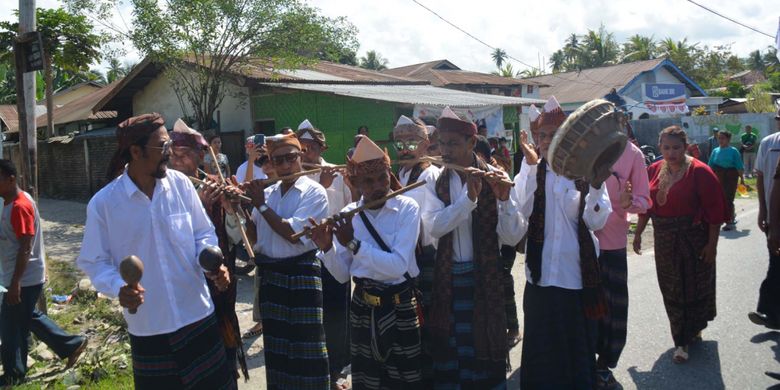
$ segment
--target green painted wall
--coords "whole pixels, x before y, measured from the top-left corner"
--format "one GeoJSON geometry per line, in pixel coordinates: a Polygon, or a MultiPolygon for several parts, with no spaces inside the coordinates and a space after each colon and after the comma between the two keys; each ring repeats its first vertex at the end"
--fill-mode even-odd
{"type": "Polygon", "coordinates": [[[323,154],[326,160],[333,163],[344,163],[347,149],[353,146],[353,142],[358,126],[367,124],[372,140],[385,140],[392,129],[396,118],[396,105],[388,102],[380,102],[321,93],[289,90],[283,93],[267,91],[260,91],[252,96],[251,101],[254,120],[274,120],[277,132],[283,127],[288,126],[294,129],[305,119],[309,119],[314,125],[325,133],[329,149],[323,154]]]}

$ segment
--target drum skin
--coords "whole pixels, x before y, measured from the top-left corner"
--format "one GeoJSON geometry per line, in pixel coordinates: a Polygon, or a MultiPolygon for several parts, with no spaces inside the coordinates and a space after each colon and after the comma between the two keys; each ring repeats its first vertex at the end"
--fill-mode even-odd
{"type": "Polygon", "coordinates": [[[611,168],[620,157],[624,151],[628,138],[623,130],[624,116],[612,103],[602,99],[595,99],[585,104],[569,116],[555,135],[551,143],[547,157],[554,172],[573,180],[581,178],[592,178],[595,173],[611,168]]]}

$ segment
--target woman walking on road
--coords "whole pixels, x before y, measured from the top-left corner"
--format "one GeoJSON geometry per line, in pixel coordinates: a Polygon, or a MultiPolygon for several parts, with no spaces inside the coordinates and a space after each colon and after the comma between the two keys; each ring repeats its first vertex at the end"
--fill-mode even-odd
{"type": "Polygon", "coordinates": [[[659,148],[664,158],[648,167],[652,205],[646,214],[640,215],[633,243],[634,251],[641,254],[641,236],[650,218],[652,218],[654,230],[656,270],[676,349],[673,356],[674,363],[683,363],[688,360],[688,346],[694,341],[701,338],[701,332],[716,315],[715,296],[715,263],[718,237],[721,224],[727,220],[724,196],[717,178],[711,169],[701,161],[686,156],[687,135],[679,126],[672,126],[663,130],[659,138],[659,148]]]}

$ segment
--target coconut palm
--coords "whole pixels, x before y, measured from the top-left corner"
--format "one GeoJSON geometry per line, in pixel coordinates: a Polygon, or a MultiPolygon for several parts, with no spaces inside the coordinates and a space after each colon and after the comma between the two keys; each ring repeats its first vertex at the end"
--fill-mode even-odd
{"type": "Polygon", "coordinates": [[[507,54],[503,49],[497,48],[492,52],[491,56],[498,69],[501,69],[507,57],[507,54]]]}
{"type": "Polygon", "coordinates": [[[652,36],[648,37],[637,34],[630,37],[627,42],[623,44],[623,63],[638,61],[656,59],[657,45],[652,36]]]}
{"type": "Polygon", "coordinates": [[[552,68],[552,73],[559,73],[566,70],[565,69],[568,62],[565,54],[563,50],[558,50],[551,55],[549,62],[552,68]]]}
{"type": "Polygon", "coordinates": [[[373,50],[366,52],[366,55],[360,59],[360,67],[367,69],[376,70],[382,70],[387,69],[388,60],[382,57],[381,54],[373,50]]]}
{"type": "Polygon", "coordinates": [[[520,72],[518,72],[517,76],[523,78],[528,78],[537,77],[545,75],[545,73],[542,69],[534,67],[532,68],[526,69],[520,72]]]}
{"type": "Polygon", "coordinates": [[[563,51],[566,60],[571,63],[576,61],[581,53],[581,49],[580,45],[579,36],[573,33],[566,39],[563,51]]]}
{"type": "Polygon", "coordinates": [[[585,36],[583,42],[583,49],[578,61],[578,65],[582,68],[591,68],[614,64],[618,62],[618,58],[620,53],[620,49],[618,44],[614,37],[614,34],[607,31],[604,25],[601,25],[597,31],[589,30],[585,36]]]}
{"type": "Polygon", "coordinates": [[[491,72],[494,75],[500,76],[502,77],[513,78],[517,75],[515,72],[513,67],[511,63],[506,63],[505,66],[501,67],[496,71],[491,72]]]}

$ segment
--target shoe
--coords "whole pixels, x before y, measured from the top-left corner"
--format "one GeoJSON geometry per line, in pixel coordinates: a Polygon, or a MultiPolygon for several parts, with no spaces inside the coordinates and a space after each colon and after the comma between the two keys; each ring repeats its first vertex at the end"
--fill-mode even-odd
{"type": "Polygon", "coordinates": [[[766,371],[765,374],[770,377],[777,380],[780,380],[780,373],[766,371]]]}
{"type": "Polygon", "coordinates": [[[67,358],[67,362],[65,368],[66,370],[72,368],[76,364],[88,345],[88,339],[85,337],[83,337],[83,341],[75,351],[67,358]]]}
{"type": "Polygon", "coordinates": [[[729,225],[728,223],[724,225],[722,229],[724,231],[730,231],[734,229],[734,228],[730,223],[729,225]]]}
{"type": "Polygon", "coordinates": [[[766,327],[773,330],[780,330],[780,322],[771,318],[765,314],[758,312],[750,312],[747,317],[755,324],[766,327]]]}
{"type": "Polygon", "coordinates": [[[613,390],[622,389],[622,387],[616,380],[613,375],[611,371],[607,369],[608,370],[597,370],[596,379],[596,390],[613,390]]]}
{"type": "Polygon", "coordinates": [[[689,358],[689,353],[688,355],[687,347],[677,347],[673,355],[673,362],[677,364],[682,364],[687,362],[689,358]]]}

